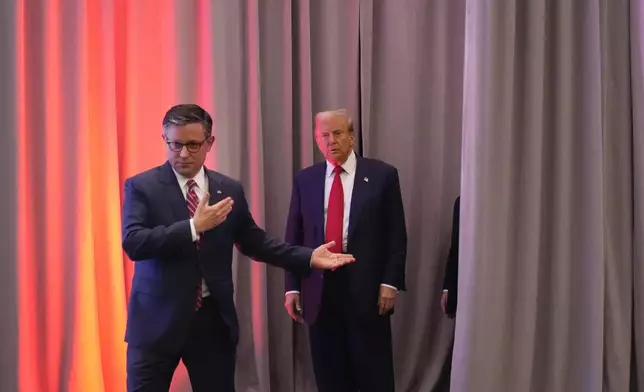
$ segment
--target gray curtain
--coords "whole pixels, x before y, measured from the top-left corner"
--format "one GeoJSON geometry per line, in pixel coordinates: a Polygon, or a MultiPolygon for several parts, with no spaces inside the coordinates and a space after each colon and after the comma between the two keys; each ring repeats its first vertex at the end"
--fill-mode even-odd
{"type": "Polygon", "coordinates": [[[630,62],[633,138],[632,152],[633,160],[633,237],[633,269],[632,274],[633,294],[633,339],[634,345],[633,350],[631,382],[631,391],[637,391],[644,389],[644,337],[641,331],[644,331],[644,112],[641,108],[644,108],[644,2],[640,0],[631,0],[629,24],[630,34],[630,62]]]}
{"type": "MultiPolygon", "coordinates": [[[[466,8],[463,145],[459,295],[451,391],[628,391],[631,380],[633,331],[641,355],[640,327],[633,330],[633,289],[641,285],[640,258],[634,258],[634,244],[642,244],[640,176],[641,128],[632,129],[632,95],[641,101],[641,86],[631,85],[631,77],[641,85],[640,28],[630,22],[641,22],[641,3],[629,5],[628,1],[522,1],[468,0],[466,8]]],[[[636,326],[641,323],[641,296],[636,288],[636,326]]]]}
{"type": "MultiPolygon", "coordinates": [[[[44,392],[85,389],[113,391],[124,386],[123,316],[131,264],[120,265],[118,206],[123,178],[164,161],[159,124],[165,109],[178,102],[197,102],[213,113],[217,146],[206,164],[243,182],[254,218],[272,234],[283,237],[293,174],[321,159],[313,141],[313,114],[326,109],[346,108],[353,116],[364,155],[383,159],[399,167],[411,242],[408,261],[409,291],[400,295],[399,308],[394,320],[397,381],[400,391],[426,391],[447,386],[443,370],[449,358],[454,324],[441,316],[438,304],[451,224],[451,205],[459,191],[461,116],[465,4],[463,0],[444,2],[406,1],[395,7],[391,2],[350,0],[146,1],[25,0],[2,3],[0,48],[5,55],[0,62],[0,99],[6,132],[1,133],[5,146],[15,146],[18,136],[29,141],[27,151],[9,147],[2,158],[3,181],[13,190],[17,162],[29,162],[27,183],[42,194],[27,209],[35,229],[28,238],[17,239],[13,225],[3,225],[3,254],[10,260],[1,264],[0,287],[2,315],[0,382],[3,390],[14,391],[21,385],[35,385],[44,392]],[[16,277],[20,265],[28,265],[42,284],[36,293],[19,286],[16,277]],[[46,244],[47,249],[21,261],[15,258],[18,243],[46,244]],[[35,342],[38,351],[18,352],[18,329],[26,345],[35,342]],[[17,374],[17,358],[29,358],[31,368],[17,374]],[[16,100],[28,111],[22,121],[17,119],[16,100]],[[22,301],[23,313],[17,311],[16,296],[28,297],[35,301],[22,301]],[[33,322],[24,315],[40,314],[33,322]],[[21,70],[14,68],[22,54],[21,70]]],[[[306,328],[292,323],[283,307],[283,271],[238,257],[234,265],[236,297],[242,335],[238,350],[237,385],[239,391],[315,391],[306,328]]],[[[17,213],[14,193],[5,192],[1,204],[8,222],[25,222],[27,218],[17,213]]],[[[172,391],[190,391],[186,371],[181,365],[173,381],[172,391]]]]}
{"type": "Polygon", "coordinates": [[[446,368],[451,354],[454,323],[440,313],[439,303],[452,224],[452,207],[460,188],[460,157],[462,117],[465,1],[375,1],[360,1],[361,45],[361,117],[363,123],[364,155],[385,160],[399,168],[409,239],[407,265],[408,292],[400,295],[399,309],[393,319],[397,391],[430,391],[447,390],[446,368]]]}

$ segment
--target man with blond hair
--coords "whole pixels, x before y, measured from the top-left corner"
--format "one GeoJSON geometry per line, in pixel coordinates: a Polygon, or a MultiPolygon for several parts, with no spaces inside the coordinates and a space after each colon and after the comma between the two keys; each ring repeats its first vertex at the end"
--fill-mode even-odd
{"type": "Polygon", "coordinates": [[[332,252],[352,254],[358,262],[329,271],[315,270],[307,277],[293,272],[286,272],[285,306],[290,316],[297,322],[305,322],[309,327],[310,344],[317,386],[320,392],[390,392],[395,390],[390,319],[399,290],[405,290],[405,270],[407,239],[402,199],[397,169],[382,161],[359,157],[354,150],[356,139],[352,121],[346,111],[342,109],[318,113],[315,118],[315,140],[326,161],[304,169],[296,176],[293,187],[285,238],[290,243],[312,247],[331,241],[336,241],[332,252]]]}

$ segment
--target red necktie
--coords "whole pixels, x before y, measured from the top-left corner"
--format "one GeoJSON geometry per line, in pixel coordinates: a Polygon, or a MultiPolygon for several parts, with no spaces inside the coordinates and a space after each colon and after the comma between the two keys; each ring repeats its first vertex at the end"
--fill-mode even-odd
{"type": "MultiPolygon", "coordinates": [[[[199,200],[194,188],[198,188],[196,183],[193,179],[189,179],[187,183],[188,189],[186,197],[186,200],[190,215],[190,218],[194,216],[196,209],[199,203],[199,200]]],[[[197,285],[196,306],[196,311],[200,308],[202,304],[202,286],[201,282],[197,285]]],[[[199,247],[199,238],[196,243],[198,249],[199,247]]]]}
{"type": "Polygon", "coordinates": [[[340,175],[343,171],[342,167],[338,165],[334,169],[335,174],[333,180],[328,203],[326,227],[326,242],[335,241],[335,246],[328,249],[332,252],[337,253],[342,253],[343,233],[344,207],[344,194],[340,175]]]}

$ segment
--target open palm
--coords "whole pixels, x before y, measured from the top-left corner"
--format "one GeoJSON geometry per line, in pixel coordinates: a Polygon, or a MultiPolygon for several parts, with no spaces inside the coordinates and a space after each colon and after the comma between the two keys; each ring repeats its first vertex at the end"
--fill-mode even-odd
{"type": "Polygon", "coordinates": [[[355,261],[354,257],[349,254],[334,253],[328,250],[335,245],[335,240],[322,245],[314,250],[312,256],[312,260],[311,267],[319,269],[334,269],[355,261]]]}

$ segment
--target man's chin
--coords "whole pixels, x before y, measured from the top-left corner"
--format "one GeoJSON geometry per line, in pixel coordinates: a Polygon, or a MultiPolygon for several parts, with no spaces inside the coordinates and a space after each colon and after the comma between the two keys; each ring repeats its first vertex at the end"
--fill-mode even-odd
{"type": "Polygon", "coordinates": [[[343,154],[337,153],[329,153],[327,156],[327,160],[331,162],[332,163],[340,163],[342,160],[341,155],[343,154]]]}
{"type": "Polygon", "coordinates": [[[175,170],[180,174],[184,176],[190,176],[195,173],[194,172],[194,164],[177,163],[173,165],[175,170]]]}

